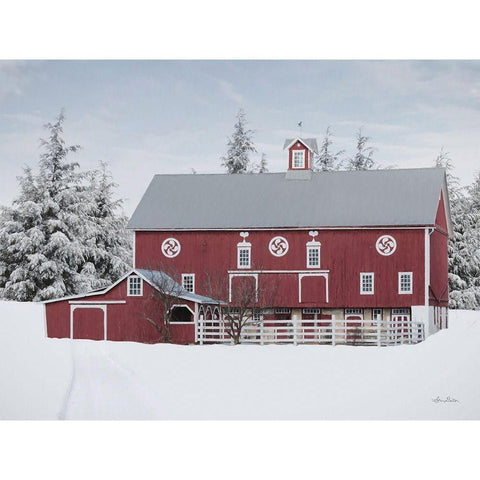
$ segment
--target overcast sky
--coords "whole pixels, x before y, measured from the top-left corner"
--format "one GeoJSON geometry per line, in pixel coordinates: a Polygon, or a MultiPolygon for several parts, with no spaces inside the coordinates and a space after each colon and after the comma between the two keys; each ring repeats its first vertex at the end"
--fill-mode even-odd
{"type": "Polygon", "coordinates": [[[65,137],[70,144],[80,144],[84,149],[74,155],[83,168],[92,168],[101,160],[107,161],[119,186],[119,194],[126,199],[125,208],[127,214],[131,214],[153,175],[157,173],[190,173],[193,167],[198,173],[221,173],[220,158],[226,150],[227,137],[231,134],[237,111],[241,107],[245,110],[258,152],[252,159],[257,160],[262,152],[266,153],[270,171],[284,171],[287,165],[282,148],[284,139],[298,134],[296,123],[303,120],[303,135],[320,139],[329,125],[334,135],[334,148],[353,153],[356,132],[361,125],[376,149],[375,158],[382,165],[403,168],[431,166],[441,147],[450,153],[463,184],[469,184],[480,166],[480,62],[473,61],[119,61],[0,61],[0,204],[9,204],[18,191],[16,176],[21,174],[24,163],[35,167],[40,152],[38,139],[46,134],[41,125],[53,120],[63,106],[66,112],[65,137]]]}

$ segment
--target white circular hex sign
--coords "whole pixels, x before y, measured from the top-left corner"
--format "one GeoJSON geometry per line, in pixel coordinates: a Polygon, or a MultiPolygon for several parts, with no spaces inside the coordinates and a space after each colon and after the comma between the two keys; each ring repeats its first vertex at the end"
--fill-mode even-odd
{"type": "Polygon", "coordinates": [[[288,251],[289,247],[289,244],[287,240],[283,237],[279,236],[272,238],[270,242],[269,243],[269,250],[271,254],[277,257],[281,257],[285,255],[288,251]]]}
{"type": "Polygon", "coordinates": [[[376,249],[379,254],[384,256],[388,256],[393,254],[396,250],[397,246],[396,240],[392,236],[388,235],[383,235],[377,239],[376,245],[376,249]]]}
{"type": "Polygon", "coordinates": [[[180,252],[181,248],[180,242],[177,239],[173,238],[168,238],[163,241],[161,248],[163,254],[168,258],[173,258],[177,256],[180,252]]]}

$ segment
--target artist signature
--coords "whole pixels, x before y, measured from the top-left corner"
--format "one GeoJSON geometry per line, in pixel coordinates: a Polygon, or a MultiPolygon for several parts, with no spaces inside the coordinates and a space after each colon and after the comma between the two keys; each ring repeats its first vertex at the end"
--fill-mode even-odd
{"type": "Polygon", "coordinates": [[[437,403],[459,403],[459,400],[456,399],[449,396],[448,396],[445,398],[440,398],[438,395],[437,397],[432,399],[432,402],[437,403]]]}

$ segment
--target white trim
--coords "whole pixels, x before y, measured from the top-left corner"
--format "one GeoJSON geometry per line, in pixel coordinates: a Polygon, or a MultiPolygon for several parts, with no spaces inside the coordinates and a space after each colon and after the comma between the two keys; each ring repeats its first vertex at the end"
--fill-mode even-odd
{"type": "Polygon", "coordinates": [[[51,303],[73,299],[82,298],[91,296],[102,295],[108,292],[122,282],[126,278],[133,273],[138,274],[135,269],[131,269],[131,270],[118,279],[115,283],[110,286],[105,288],[105,289],[87,293],[83,294],[79,294],[56,299],[46,300],[41,303],[47,304],[45,303],[51,303]]]}
{"type": "Polygon", "coordinates": [[[431,276],[430,271],[430,236],[434,229],[432,228],[425,228],[425,233],[424,256],[425,261],[424,270],[424,290],[425,306],[429,306],[429,298],[430,276],[431,276]]]}
{"type": "Polygon", "coordinates": [[[301,282],[304,277],[312,276],[316,276],[325,278],[326,280],[326,303],[329,303],[329,286],[328,271],[323,271],[321,272],[311,272],[299,273],[298,281],[299,283],[299,288],[298,293],[299,297],[299,303],[302,303],[302,291],[301,282]]]}
{"type": "Polygon", "coordinates": [[[182,273],[181,278],[182,283],[182,287],[190,293],[195,293],[195,273],[182,273]],[[187,277],[192,277],[192,291],[190,291],[186,289],[184,283],[184,279],[187,277]]]}
{"type": "Polygon", "coordinates": [[[258,301],[258,273],[250,272],[246,272],[230,273],[229,271],[229,302],[233,301],[232,300],[232,279],[236,277],[253,277],[255,278],[256,286],[256,301],[258,301]]]}
{"type": "Polygon", "coordinates": [[[301,139],[297,137],[287,146],[285,146],[283,150],[287,149],[288,150],[297,142],[299,142],[306,147],[309,151],[314,152],[314,150],[313,150],[301,139]]]}
{"type": "MultiPolygon", "coordinates": [[[[288,226],[252,227],[248,227],[250,231],[300,231],[298,230],[304,231],[314,228],[321,231],[328,230],[394,230],[417,229],[422,230],[428,227],[434,228],[435,224],[416,224],[414,225],[402,225],[394,226],[390,225],[356,226],[325,226],[319,227],[314,225],[297,227],[288,226]]],[[[189,228],[185,227],[165,228],[155,228],[136,228],[131,230],[143,232],[167,232],[190,231],[212,231],[233,232],[244,231],[245,227],[229,227],[189,228]]]]}
{"type": "Polygon", "coordinates": [[[130,275],[127,279],[127,296],[132,297],[143,297],[143,279],[138,275],[130,275]],[[130,284],[130,280],[133,279],[139,279],[140,281],[140,293],[131,293],[130,284]]]}
{"type": "Polygon", "coordinates": [[[301,149],[303,150],[291,150],[292,157],[291,158],[291,169],[293,170],[300,169],[302,170],[306,168],[306,161],[305,150],[301,149]],[[302,154],[302,158],[301,159],[302,165],[300,166],[295,166],[295,155],[296,153],[300,153],[302,154]]]}
{"type": "Polygon", "coordinates": [[[81,301],[69,301],[69,304],[80,305],[84,304],[89,305],[95,305],[114,304],[125,304],[126,302],[125,300],[111,301],[99,300],[101,301],[83,301],[79,300],[81,301]]]}
{"type": "MultiPolygon", "coordinates": [[[[320,270],[265,270],[250,270],[249,273],[275,274],[283,273],[292,274],[318,274],[329,273],[329,270],[323,270],[319,269],[320,270]]],[[[237,270],[229,270],[228,273],[231,274],[240,273],[244,273],[243,271],[237,270]]]]}
{"type": "Polygon", "coordinates": [[[413,272],[398,272],[398,294],[413,294],[413,272]],[[401,276],[403,275],[408,275],[410,278],[410,290],[408,291],[402,291],[401,288],[401,276]]]}
{"type": "MultiPolygon", "coordinates": [[[[193,315],[195,315],[195,313],[191,308],[189,305],[185,304],[175,304],[171,306],[172,311],[174,308],[183,307],[187,308],[192,314],[193,315]]],[[[185,323],[193,323],[191,322],[182,322],[185,323]]],[[[183,323],[181,322],[173,322],[176,323],[183,323]]]]}
{"type": "Polygon", "coordinates": [[[101,309],[104,313],[104,341],[108,340],[107,339],[107,307],[108,306],[99,304],[100,305],[70,305],[70,339],[74,339],[73,336],[73,323],[74,311],[79,308],[101,309]]]}
{"type": "Polygon", "coordinates": [[[242,242],[238,244],[237,245],[237,268],[242,269],[250,269],[251,267],[251,246],[252,245],[247,242],[242,242]],[[240,265],[240,253],[243,249],[244,250],[248,252],[248,265],[240,265]]]}
{"type": "Polygon", "coordinates": [[[375,283],[374,276],[375,278],[374,272],[360,272],[360,295],[374,295],[375,291],[375,283]],[[369,276],[371,276],[372,280],[372,291],[364,291],[363,286],[363,278],[369,276]]]}
{"type": "Polygon", "coordinates": [[[133,240],[132,249],[133,247],[132,256],[132,264],[133,268],[135,268],[136,260],[136,233],[134,230],[133,235],[133,240]]]}
{"type": "Polygon", "coordinates": [[[321,260],[321,242],[311,241],[306,243],[306,264],[307,268],[320,268],[321,260]],[[310,265],[309,258],[309,254],[310,250],[318,250],[318,265],[310,265]]]}

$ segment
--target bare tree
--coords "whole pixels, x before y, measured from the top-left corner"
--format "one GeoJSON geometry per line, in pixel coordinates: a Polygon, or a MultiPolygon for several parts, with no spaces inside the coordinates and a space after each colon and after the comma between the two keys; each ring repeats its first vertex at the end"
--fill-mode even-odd
{"type": "Polygon", "coordinates": [[[277,285],[271,282],[262,286],[261,279],[262,277],[261,270],[256,270],[257,279],[253,276],[243,276],[239,277],[240,281],[230,283],[228,277],[219,273],[215,274],[209,273],[206,274],[205,290],[207,291],[207,295],[212,298],[223,299],[217,303],[222,312],[225,326],[225,331],[235,344],[239,344],[242,336],[242,332],[247,325],[256,323],[255,317],[259,316],[264,309],[268,307],[274,307],[277,294],[277,285]]]}
{"type": "Polygon", "coordinates": [[[171,324],[174,305],[178,303],[178,296],[186,293],[186,291],[179,282],[181,276],[173,266],[168,266],[162,265],[155,268],[150,267],[143,272],[144,276],[148,279],[152,287],[146,301],[143,304],[142,318],[151,324],[159,333],[164,343],[171,343],[171,324]]]}

